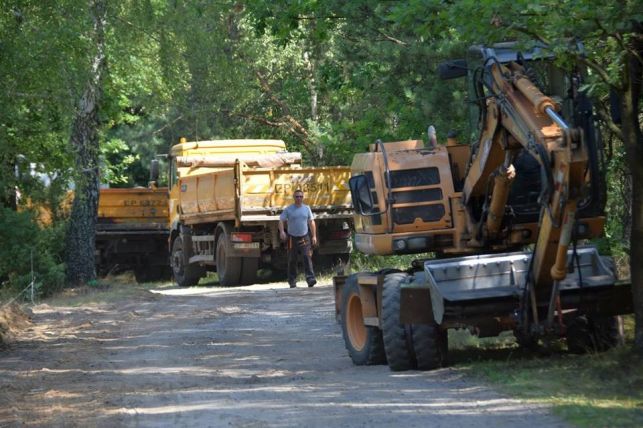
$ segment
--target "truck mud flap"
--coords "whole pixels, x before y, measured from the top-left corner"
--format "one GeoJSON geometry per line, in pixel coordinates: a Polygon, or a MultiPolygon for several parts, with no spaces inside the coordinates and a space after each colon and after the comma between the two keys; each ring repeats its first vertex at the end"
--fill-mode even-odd
{"type": "MultiPolygon", "coordinates": [[[[424,265],[425,280],[412,282],[402,287],[402,321],[409,323],[426,323],[430,313],[436,323],[463,322],[469,319],[511,315],[519,306],[524,290],[531,257],[531,252],[514,252],[490,255],[472,256],[442,260],[427,261],[424,265]]],[[[588,246],[577,249],[577,262],[572,251],[568,251],[568,264],[574,268],[559,285],[562,309],[577,309],[589,313],[612,315],[632,312],[631,285],[626,283],[617,283],[612,271],[594,247],[588,246]]],[[[547,303],[538,301],[539,307],[546,307],[547,303]]]]}

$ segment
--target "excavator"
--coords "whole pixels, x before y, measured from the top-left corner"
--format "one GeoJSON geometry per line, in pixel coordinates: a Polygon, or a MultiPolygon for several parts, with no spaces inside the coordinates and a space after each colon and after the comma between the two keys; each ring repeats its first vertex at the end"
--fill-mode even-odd
{"type": "Polygon", "coordinates": [[[435,130],[430,126],[428,144],[415,140],[371,144],[368,152],[354,155],[349,182],[354,209],[355,247],[367,255],[425,254],[405,270],[389,268],[334,277],[336,314],[350,358],[355,365],[388,364],[392,370],[431,370],[447,363],[449,329],[466,329],[480,337],[492,337],[511,330],[520,346],[533,348],[542,340],[564,338],[570,353],[609,349],[619,342],[619,315],[632,312],[631,285],[617,280],[612,260],[587,243],[604,232],[606,191],[600,135],[594,123],[593,106],[582,89],[587,71],[577,65],[566,70],[556,65],[555,58],[544,45],[521,49],[516,42],[470,46],[465,59],[448,61],[437,68],[441,79],[466,78],[473,144],[460,144],[454,134],[449,134],[445,145],[438,145],[435,130]]]}

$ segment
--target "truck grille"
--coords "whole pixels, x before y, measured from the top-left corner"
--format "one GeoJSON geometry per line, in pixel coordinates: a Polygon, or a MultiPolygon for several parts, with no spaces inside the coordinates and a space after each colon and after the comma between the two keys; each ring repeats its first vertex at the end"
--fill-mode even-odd
{"type": "Polygon", "coordinates": [[[393,208],[393,216],[395,224],[411,224],[418,218],[425,222],[430,222],[439,221],[445,214],[444,204],[432,204],[434,205],[418,206],[399,208],[393,208]]]}

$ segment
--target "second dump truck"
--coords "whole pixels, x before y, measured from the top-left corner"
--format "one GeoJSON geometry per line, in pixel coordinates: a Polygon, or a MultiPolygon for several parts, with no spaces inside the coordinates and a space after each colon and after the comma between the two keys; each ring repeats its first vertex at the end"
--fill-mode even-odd
{"type": "MultiPolygon", "coordinates": [[[[96,268],[99,275],[126,270],[132,270],[138,282],[170,279],[171,273],[167,244],[169,234],[168,219],[168,187],[156,187],[155,180],[147,187],[117,188],[108,188],[100,190],[96,231],[96,247],[95,252],[96,268]]],[[[154,164],[152,168],[157,168],[159,164],[154,164]]]]}
{"type": "Polygon", "coordinates": [[[259,269],[267,268],[274,272],[286,271],[286,248],[279,238],[278,225],[279,216],[285,207],[293,202],[292,193],[299,188],[305,192],[305,203],[311,207],[316,220],[319,246],[313,251],[316,267],[330,266],[347,262],[352,248],[351,233],[352,207],[348,185],[350,167],[306,167],[301,165],[301,153],[286,152],[285,142],[278,140],[224,140],[189,142],[183,140],[172,148],[170,156],[170,193],[169,200],[171,265],[175,281],[181,286],[195,285],[207,271],[216,271],[221,285],[229,286],[254,283],[257,279],[259,269]]]}

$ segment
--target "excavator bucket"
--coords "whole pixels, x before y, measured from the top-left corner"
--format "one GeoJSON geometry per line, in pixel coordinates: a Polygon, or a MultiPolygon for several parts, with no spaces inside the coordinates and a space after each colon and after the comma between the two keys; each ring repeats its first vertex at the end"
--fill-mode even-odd
{"type": "MultiPolygon", "coordinates": [[[[424,263],[425,279],[422,289],[428,287],[433,318],[437,324],[462,322],[471,319],[506,316],[515,312],[519,307],[525,291],[531,258],[531,252],[515,252],[489,255],[471,256],[446,260],[431,260],[424,263]]],[[[568,276],[558,284],[562,310],[577,309],[587,313],[596,313],[604,315],[618,315],[632,310],[631,297],[629,284],[618,284],[608,259],[600,256],[596,248],[590,246],[577,249],[575,254],[571,249],[568,253],[568,276]]],[[[546,310],[549,302],[549,298],[536,301],[540,310],[546,310]]],[[[416,297],[420,294],[416,284],[411,283],[408,288],[416,297]]],[[[408,296],[405,300],[403,291],[402,302],[408,301],[408,296]]]]}

